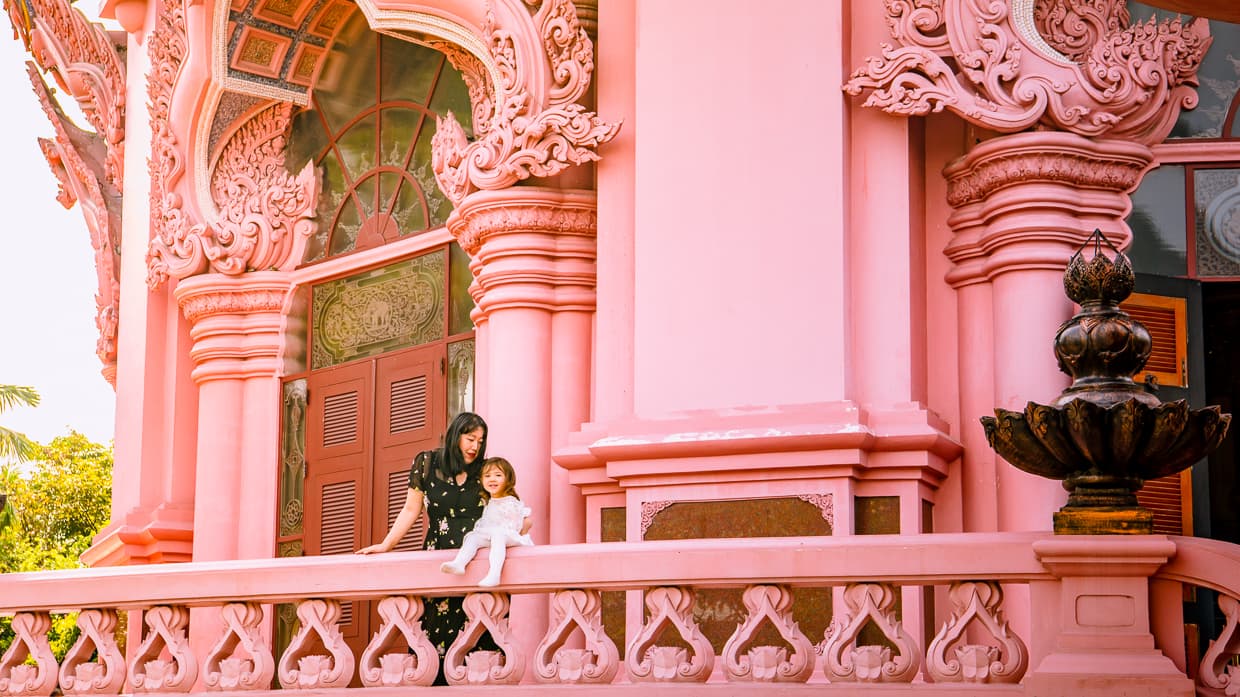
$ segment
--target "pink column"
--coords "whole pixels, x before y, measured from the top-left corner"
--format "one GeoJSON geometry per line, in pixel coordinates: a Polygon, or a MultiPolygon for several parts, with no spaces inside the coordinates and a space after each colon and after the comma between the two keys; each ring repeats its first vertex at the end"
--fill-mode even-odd
{"type": "Polygon", "coordinates": [[[266,557],[274,550],[274,513],[278,476],[276,445],[278,441],[280,355],[282,344],[282,311],[291,287],[285,274],[278,272],[256,272],[234,277],[210,273],[188,278],[178,284],[175,295],[192,327],[194,369],[191,376],[199,384],[199,446],[197,452],[195,518],[198,523],[194,549],[195,561],[266,557]]]}
{"type": "MultiPolygon", "coordinates": [[[[590,338],[595,298],[595,197],[593,192],[515,186],[506,190],[477,192],[467,197],[451,216],[447,226],[474,259],[476,318],[485,329],[486,341],[478,350],[478,364],[485,367],[485,416],[490,428],[488,452],[509,458],[518,472],[518,491],[532,510],[533,537],[537,543],[581,541],[585,508],[581,496],[551,461],[552,445],[589,417],[590,338]]],[[[546,600],[521,595],[513,601],[512,627],[532,651],[545,627],[546,600]]]]}
{"type": "Polygon", "coordinates": [[[962,438],[965,444],[966,530],[1050,530],[1052,514],[1067,498],[1059,483],[1023,473],[991,455],[977,419],[998,407],[1021,410],[1027,401],[1047,401],[1067,385],[1067,377],[1058,370],[1050,344],[1058,325],[1071,316],[1072,307],[1062,290],[1062,273],[1069,257],[1096,227],[1119,245],[1126,244],[1131,234],[1123,220],[1130,207],[1128,196],[1153,158],[1143,145],[1117,141],[1092,140],[1063,132],[1032,132],[997,137],[983,143],[947,167],[948,199],[954,210],[949,220],[956,236],[944,252],[956,265],[946,278],[959,292],[961,402],[962,438]]]}

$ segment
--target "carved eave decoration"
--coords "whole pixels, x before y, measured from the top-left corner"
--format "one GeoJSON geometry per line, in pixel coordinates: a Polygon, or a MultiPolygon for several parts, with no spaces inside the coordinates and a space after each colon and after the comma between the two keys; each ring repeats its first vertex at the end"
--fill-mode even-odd
{"type": "Polygon", "coordinates": [[[55,132],[55,138],[40,138],[38,143],[59,183],[58,201],[67,209],[79,202],[90,235],[98,279],[96,323],[99,331],[96,352],[104,367],[102,372],[109,383],[115,385],[119,299],[121,195],[119,191],[106,179],[106,149],[95,135],[77,127],[64,115],[33,63],[27,62],[27,69],[34,91],[55,132]]]}
{"type": "MultiPolygon", "coordinates": [[[[284,90],[277,94],[253,81],[238,81],[221,70],[220,43],[227,36],[249,36],[237,21],[273,10],[267,0],[199,5],[163,0],[158,7],[156,25],[146,41],[153,69],[148,86],[152,122],[151,205],[154,236],[148,255],[148,283],[154,288],[166,280],[209,271],[230,274],[262,269],[288,270],[299,263],[304,238],[312,230],[316,187],[310,167],[295,176],[283,170],[283,144],[293,104],[305,100],[284,90]],[[216,106],[225,90],[279,100],[251,117],[263,122],[237,128],[208,172],[205,166],[209,128],[195,95],[216,106]],[[211,32],[192,31],[196,22],[213,22],[211,32]],[[228,14],[238,7],[250,8],[240,15],[228,14]]],[[[386,0],[360,0],[358,4],[374,30],[441,50],[464,76],[471,95],[474,131],[471,138],[451,114],[441,119],[432,143],[432,165],[441,189],[458,205],[472,191],[506,188],[528,177],[551,177],[568,167],[598,159],[595,148],[615,136],[620,124],[605,122],[583,104],[593,70],[593,46],[570,0],[463,0],[446,9],[386,0]]],[[[285,9],[303,29],[314,26],[310,8],[334,7],[334,0],[321,5],[307,1],[285,9]]],[[[338,29],[344,17],[335,17],[330,28],[338,29]]]]}
{"type": "Polygon", "coordinates": [[[1181,109],[1196,106],[1196,72],[1211,42],[1204,18],[1185,23],[1178,19],[1130,23],[1125,0],[884,0],[895,45],[882,44],[880,56],[869,58],[844,87],[853,96],[869,90],[865,105],[906,117],[949,109],[975,125],[1005,133],[1041,128],[1071,132],[1085,137],[1129,140],[1149,145],[1162,141],[1171,130],[1181,109]]]}
{"type": "Polygon", "coordinates": [[[96,135],[106,146],[104,175],[107,182],[118,190],[123,190],[123,176],[126,86],[123,39],[118,43],[100,24],[90,21],[66,0],[5,0],[5,6],[16,33],[20,36],[40,69],[50,73],[61,88],[75,99],[96,135]]]}

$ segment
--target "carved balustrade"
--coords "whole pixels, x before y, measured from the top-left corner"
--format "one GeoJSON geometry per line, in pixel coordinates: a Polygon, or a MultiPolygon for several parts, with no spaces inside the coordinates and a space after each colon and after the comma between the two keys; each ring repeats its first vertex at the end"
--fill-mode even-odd
{"type": "MultiPolygon", "coordinates": [[[[450,551],[181,564],[0,575],[0,614],[12,615],[9,649],[0,657],[0,696],[116,694],[120,692],[239,692],[272,689],[325,691],[428,686],[441,660],[421,628],[422,596],[464,595],[468,622],[443,659],[445,677],[456,687],[488,688],[526,682],[602,687],[622,683],[687,683],[705,690],[755,689],[771,683],[884,693],[908,682],[950,683],[972,695],[1023,694],[1020,681],[1054,641],[1042,636],[1040,648],[1015,632],[1004,619],[1003,588],[1011,584],[1055,584],[1060,575],[1043,550],[1055,540],[1043,532],[685,541],[549,546],[512,550],[500,589],[481,591],[437,570],[450,551]],[[704,635],[693,610],[701,591],[741,587],[744,616],[718,654],[704,635]],[[519,643],[507,617],[511,594],[550,594],[550,618],[541,641],[532,647],[519,643]],[[792,607],[797,592],[810,587],[834,587],[833,617],[825,633],[807,636],[792,607]],[[364,650],[355,655],[341,634],[343,604],[374,599],[381,624],[364,650]],[[617,645],[603,627],[602,593],[641,590],[645,608],[629,607],[624,646],[617,645]],[[899,617],[900,594],[923,587],[936,588],[938,600],[933,634],[921,618],[899,617]],[[52,613],[76,611],[80,637],[60,661],[48,646],[52,613]],[[299,629],[279,653],[268,625],[276,603],[295,603],[299,629]],[[189,641],[190,608],[219,608],[221,633],[213,642],[189,641]],[[124,656],[115,639],[119,613],[132,610],[143,631],[124,656]],[[474,650],[483,632],[489,632],[499,649],[474,650]]],[[[1200,663],[1198,688],[1202,694],[1235,694],[1240,678],[1235,659],[1240,653],[1240,558],[1232,545],[1188,538],[1157,538],[1178,551],[1154,577],[1156,581],[1193,584],[1218,591],[1227,626],[1200,663]]],[[[1033,615],[1059,612],[1055,594],[1033,593],[1033,615]]]]}

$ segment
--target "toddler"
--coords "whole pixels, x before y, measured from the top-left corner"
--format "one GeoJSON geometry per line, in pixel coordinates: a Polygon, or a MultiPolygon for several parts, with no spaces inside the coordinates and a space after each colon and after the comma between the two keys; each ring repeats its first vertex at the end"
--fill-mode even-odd
{"type": "Polygon", "coordinates": [[[495,457],[484,460],[480,472],[485,508],[470,533],[466,534],[462,545],[455,559],[442,565],[441,572],[463,575],[466,564],[482,546],[490,544],[489,562],[489,572],[478,582],[480,587],[493,587],[498,585],[508,546],[529,546],[534,545],[528,534],[531,524],[529,517],[531,512],[520,500],[515,489],[515,472],[511,464],[503,458],[495,457]]]}

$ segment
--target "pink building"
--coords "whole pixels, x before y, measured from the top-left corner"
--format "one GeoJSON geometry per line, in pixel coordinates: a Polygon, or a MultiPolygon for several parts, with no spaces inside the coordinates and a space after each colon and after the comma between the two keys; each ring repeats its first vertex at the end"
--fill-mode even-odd
{"type": "Polygon", "coordinates": [[[1234,368],[1240,312],[1240,12],[1230,0],[1158,0],[1158,9],[1119,0],[576,0],[106,0],[102,12],[125,28],[109,34],[62,0],[10,0],[5,7],[37,66],[30,75],[56,135],[40,141],[61,185],[60,202],[82,208],[99,269],[99,357],[117,395],[113,521],[85,557],[92,570],[0,577],[0,613],[14,614],[15,647],[0,660],[0,693],[14,696],[195,691],[425,689],[440,663],[418,625],[422,596],[463,594],[471,621],[442,661],[456,692],[541,694],[543,682],[599,691],[832,693],[888,695],[909,689],[966,695],[1235,695],[1240,687],[1240,520],[1235,437],[1190,472],[1148,485],[1142,497],[1159,515],[1155,536],[1052,536],[1063,487],[1013,469],[989,448],[978,417],[1053,397],[1068,384],[1050,349],[1057,327],[1074,313],[1061,285],[1066,260],[1096,227],[1130,251],[1139,284],[1127,307],[1153,331],[1160,396],[1232,407],[1240,382],[1234,368]],[[437,445],[449,418],[468,409],[490,423],[489,450],[516,463],[537,546],[513,551],[497,593],[437,570],[450,552],[413,550],[359,558],[350,552],[382,538],[402,504],[412,455],[437,445]],[[60,663],[46,648],[47,613],[78,609],[83,639],[60,663]],[[78,102],[90,124],[73,125],[50,97],[52,84],[78,102]],[[113,640],[119,612],[131,622],[124,651],[113,640]],[[470,651],[485,629],[501,651],[470,651]],[[1181,21],[1172,9],[1211,17],[1181,21]]]}

